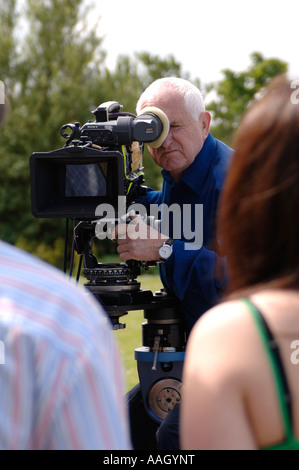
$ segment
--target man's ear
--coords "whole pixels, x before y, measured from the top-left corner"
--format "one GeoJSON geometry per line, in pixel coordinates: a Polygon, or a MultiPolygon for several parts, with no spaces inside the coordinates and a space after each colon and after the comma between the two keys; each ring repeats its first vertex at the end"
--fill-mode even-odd
{"type": "Polygon", "coordinates": [[[211,114],[207,111],[203,111],[205,112],[202,112],[200,118],[202,123],[202,127],[203,135],[204,139],[206,139],[209,133],[210,127],[211,118],[211,114]]]}

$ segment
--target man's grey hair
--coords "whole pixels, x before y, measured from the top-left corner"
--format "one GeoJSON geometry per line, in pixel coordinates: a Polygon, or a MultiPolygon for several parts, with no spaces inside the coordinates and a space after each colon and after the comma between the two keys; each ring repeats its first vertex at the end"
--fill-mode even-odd
{"type": "Polygon", "coordinates": [[[191,113],[192,117],[196,120],[198,120],[201,113],[205,111],[205,107],[202,94],[198,88],[188,80],[176,77],[164,77],[156,80],[146,88],[146,89],[142,94],[139,99],[136,106],[136,111],[139,115],[142,106],[144,103],[154,98],[163,90],[166,92],[171,89],[175,90],[183,96],[185,100],[185,109],[191,113]]]}

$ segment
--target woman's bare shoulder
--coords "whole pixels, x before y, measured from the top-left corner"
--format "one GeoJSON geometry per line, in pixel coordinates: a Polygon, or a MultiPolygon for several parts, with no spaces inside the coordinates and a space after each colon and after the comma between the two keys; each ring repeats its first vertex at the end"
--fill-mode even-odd
{"type": "Polygon", "coordinates": [[[229,328],[234,324],[239,324],[245,321],[247,317],[248,308],[245,303],[240,299],[223,302],[209,310],[203,315],[199,319],[195,325],[192,331],[192,335],[199,334],[202,332],[210,332],[215,330],[215,328],[220,329],[225,329],[229,328]]]}

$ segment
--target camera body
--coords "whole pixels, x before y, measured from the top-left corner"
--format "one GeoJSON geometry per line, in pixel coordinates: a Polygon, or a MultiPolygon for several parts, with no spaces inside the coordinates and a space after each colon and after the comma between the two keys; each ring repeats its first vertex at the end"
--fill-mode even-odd
{"type": "Polygon", "coordinates": [[[124,196],[128,205],[145,193],[143,168],[143,141],[155,140],[161,133],[163,125],[157,116],[144,114],[134,119],[132,116],[124,116],[119,114],[120,105],[116,102],[110,102],[102,105],[94,111],[98,119],[111,116],[113,121],[86,123],[81,128],[79,123],[63,125],[59,133],[68,140],[64,147],[50,152],[33,153],[30,158],[31,196],[31,205],[33,215],[38,218],[70,218],[78,220],[95,220],[96,207],[101,204],[110,204],[117,211],[118,196],[124,196]],[[136,142],[136,137],[144,139],[136,142]],[[114,112],[109,114],[109,109],[114,112]]]}

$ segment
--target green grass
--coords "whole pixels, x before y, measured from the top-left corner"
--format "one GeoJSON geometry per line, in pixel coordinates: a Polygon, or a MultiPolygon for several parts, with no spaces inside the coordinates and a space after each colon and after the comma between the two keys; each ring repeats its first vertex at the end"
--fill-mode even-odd
{"type": "MultiPolygon", "coordinates": [[[[125,371],[126,387],[126,391],[129,390],[139,382],[137,370],[137,364],[134,355],[135,348],[142,346],[142,323],[146,321],[143,315],[143,310],[139,311],[129,311],[128,314],[120,318],[120,323],[126,323],[126,329],[115,330],[114,333],[118,342],[121,353],[123,364],[125,371]]],[[[150,290],[153,292],[160,290],[162,286],[159,275],[157,274],[143,274],[137,279],[141,284],[141,288],[144,290],[150,290]]]]}

